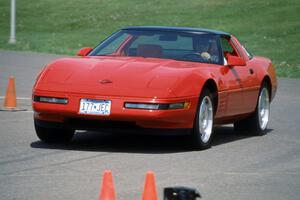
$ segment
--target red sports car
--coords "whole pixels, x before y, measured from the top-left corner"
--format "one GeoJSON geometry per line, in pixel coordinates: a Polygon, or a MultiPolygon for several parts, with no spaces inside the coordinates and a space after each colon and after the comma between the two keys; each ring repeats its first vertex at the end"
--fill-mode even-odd
{"type": "Polygon", "coordinates": [[[71,140],[76,130],[126,130],[133,131],[143,134],[147,132],[155,133],[160,132],[167,134],[190,134],[192,143],[196,148],[203,149],[210,147],[214,125],[234,123],[235,129],[259,135],[265,134],[267,125],[269,120],[270,104],[276,93],[277,83],[275,71],[270,59],[262,57],[254,56],[231,34],[219,31],[205,29],[178,27],[159,27],[141,26],[124,28],[110,36],[94,48],[84,48],[79,50],[78,57],[58,59],[47,65],[38,77],[33,89],[34,124],[37,135],[43,142],[66,142],[71,140]]]}

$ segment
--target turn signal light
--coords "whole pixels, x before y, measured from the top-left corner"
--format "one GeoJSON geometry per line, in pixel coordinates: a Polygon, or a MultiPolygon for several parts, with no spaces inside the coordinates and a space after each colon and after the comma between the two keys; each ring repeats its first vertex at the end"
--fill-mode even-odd
{"type": "Polygon", "coordinates": [[[143,103],[132,103],[126,102],[125,104],[125,108],[138,109],[154,110],[158,110],[159,108],[159,104],[143,103]]]}
{"type": "Polygon", "coordinates": [[[66,104],[68,103],[68,99],[66,98],[49,97],[38,96],[34,96],[33,100],[37,102],[49,103],[60,104],[66,104]]]}
{"type": "Polygon", "coordinates": [[[188,109],[190,106],[190,102],[186,102],[172,103],[168,104],[148,103],[139,103],[129,102],[125,102],[124,108],[134,109],[138,109],[153,110],[165,110],[182,109],[188,109]]]}

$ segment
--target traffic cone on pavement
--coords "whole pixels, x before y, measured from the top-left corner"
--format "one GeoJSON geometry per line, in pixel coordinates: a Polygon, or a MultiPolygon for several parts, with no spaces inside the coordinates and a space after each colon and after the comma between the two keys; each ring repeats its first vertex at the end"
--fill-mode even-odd
{"type": "Polygon", "coordinates": [[[9,80],[7,89],[5,98],[4,103],[4,108],[9,109],[15,109],[17,106],[16,94],[15,83],[15,79],[12,75],[10,78],[9,76],[9,80]]]}
{"type": "Polygon", "coordinates": [[[116,196],[113,181],[112,172],[109,170],[105,170],[107,171],[104,171],[101,190],[99,197],[99,200],[115,200],[116,198],[116,196]]]}
{"type": "Polygon", "coordinates": [[[142,197],[142,200],[157,200],[158,198],[157,199],[157,194],[155,182],[155,177],[154,172],[150,171],[148,171],[146,175],[145,183],[144,185],[144,189],[142,197]]]}

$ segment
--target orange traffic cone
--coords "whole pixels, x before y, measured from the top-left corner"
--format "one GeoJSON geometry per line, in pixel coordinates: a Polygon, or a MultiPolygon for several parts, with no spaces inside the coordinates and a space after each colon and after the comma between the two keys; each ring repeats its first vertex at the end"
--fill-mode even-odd
{"type": "Polygon", "coordinates": [[[112,172],[109,170],[105,170],[103,176],[101,192],[99,196],[99,200],[115,200],[116,198],[116,196],[113,181],[112,172]]]}
{"type": "Polygon", "coordinates": [[[144,189],[143,193],[142,200],[156,200],[158,199],[157,196],[155,181],[155,177],[154,172],[150,171],[148,171],[146,175],[145,183],[144,185],[144,189]]]}
{"type": "Polygon", "coordinates": [[[7,89],[4,103],[4,107],[7,109],[15,109],[17,106],[16,94],[15,83],[15,79],[12,75],[10,78],[9,76],[9,80],[7,89]]]}

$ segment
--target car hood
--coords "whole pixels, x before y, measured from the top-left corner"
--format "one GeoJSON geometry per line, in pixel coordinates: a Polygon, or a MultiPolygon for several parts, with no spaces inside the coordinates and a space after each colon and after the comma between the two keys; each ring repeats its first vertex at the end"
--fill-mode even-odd
{"type": "Polygon", "coordinates": [[[173,97],[177,97],[182,95],[178,89],[178,85],[189,76],[191,76],[196,69],[204,64],[198,63],[186,62],[166,59],[131,57],[108,57],[85,57],[81,58],[77,57],[60,59],[53,62],[47,66],[36,84],[35,89],[38,90],[56,92],[97,95],[102,96],[116,96],[139,97],[158,97],[162,98],[173,97]]]}

